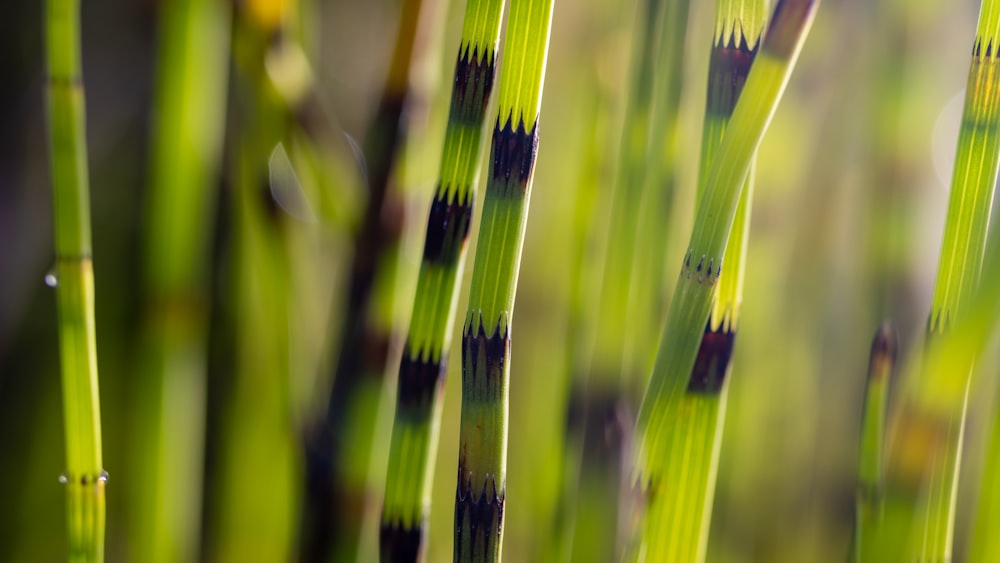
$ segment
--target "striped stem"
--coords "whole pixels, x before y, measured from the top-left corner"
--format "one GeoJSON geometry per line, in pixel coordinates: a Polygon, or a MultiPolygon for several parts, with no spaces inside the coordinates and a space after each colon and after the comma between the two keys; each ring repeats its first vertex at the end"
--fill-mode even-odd
{"type": "Polygon", "coordinates": [[[157,102],[158,123],[155,129],[147,241],[146,290],[150,305],[147,315],[143,364],[143,395],[138,402],[134,474],[143,476],[133,481],[131,499],[136,509],[129,521],[134,524],[133,559],[155,562],[190,561],[197,559],[201,524],[207,351],[206,278],[210,245],[210,226],[223,138],[227,87],[230,14],[225,2],[181,0],[164,4],[157,102]]]}
{"type": "Polygon", "coordinates": [[[879,329],[872,342],[866,386],[859,452],[854,535],[854,562],[876,561],[869,552],[870,546],[869,537],[877,533],[882,514],[882,501],[884,476],[883,461],[883,446],[890,379],[895,366],[897,353],[897,337],[893,325],[887,321],[879,329]]]}
{"type": "Polygon", "coordinates": [[[926,358],[903,399],[892,427],[886,477],[885,513],[875,552],[879,558],[892,553],[922,560],[950,560],[952,555],[955,515],[969,385],[976,357],[983,349],[967,342],[957,350],[949,333],[966,318],[980,313],[969,305],[976,293],[982,268],[989,216],[1000,157],[1000,61],[995,50],[1000,33],[1000,1],[986,0],[982,5],[973,48],[941,256],[928,325],[926,358]]]}
{"type": "MultiPolygon", "coordinates": [[[[665,415],[676,422],[666,429],[668,443],[677,444],[669,453],[665,481],[677,484],[658,493],[649,506],[650,518],[676,531],[668,553],[672,560],[701,561],[705,556],[728,391],[728,380],[742,296],[746,244],[749,233],[749,217],[753,191],[753,165],[751,161],[729,234],[725,252],[728,263],[733,265],[720,273],[710,316],[704,330],[685,393],[661,406],[665,415]]],[[[710,60],[698,190],[698,200],[702,201],[713,162],[758,50],[764,29],[767,6],[766,0],[747,3],[722,0],[717,4],[716,28],[710,60]]]]}
{"type": "Polygon", "coordinates": [[[510,351],[514,301],[536,157],[541,100],[554,0],[511,0],[504,54],[504,71],[500,74],[497,118],[492,140],[490,166],[463,336],[462,402],[455,512],[454,561],[495,562],[501,559],[505,499],[510,351]]]}
{"type": "Polygon", "coordinates": [[[740,197],[755,154],[781,96],[819,3],[811,0],[782,0],[778,4],[721,142],[712,159],[696,212],[694,228],[662,338],[659,352],[637,421],[637,459],[635,479],[645,495],[647,513],[639,553],[648,560],[701,561],[705,555],[709,512],[705,506],[711,498],[719,443],[718,413],[724,409],[725,396],[719,394],[725,379],[698,376],[699,344],[710,321],[724,256],[734,270],[738,269],[726,252],[740,197]]]}
{"type": "MultiPolygon", "coordinates": [[[[657,227],[655,241],[641,221],[643,201],[660,199],[661,176],[659,167],[649,165],[663,160],[664,148],[673,134],[680,97],[681,68],[690,2],[686,0],[645,0],[638,5],[635,16],[631,75],[620,146],[604,267],[600,273],[600,289],[594,322],[596,333],[593,346],[578,345],[582,357],[576,360],[578,374],[570,398],[571,423],[569,445],[582,450],[580,454],[571,454],[571,463],[579,463],[580,475],[574,501],[571,555],[574,561],[605,561],[618,559],[624,537],[628,537],[626,507],[619,507],[620,489],[627,476],[629,438],[634,421],[634,392],[641,364],[645,370],[645,361],[629,362],[629,350],[633,342],[643,340],[646,324],[634,324],[635,317],[660,308],[636,297],[635,285],[648,281],[663,269],[645,261],[638,250],[653,247],[653,255],[664,254],[661,229],[657,227]],[[590,526],[594,515],[600,515],[599,522],[590,526]]],[[[650,224],[662,225],[661,205],[652,205],[647,214],[657,216],[650,224]]],[[[651,313],[653,324],[659,324],[659,314],[651,313]]]]}
{"type": "Polygon", "coordinates": [[[105,506],[106,475],[103,466],[94,311],[94,286],[91,249],[91,231],[83,81],[80,57],[80,0],[48,0],[45,5],[46,27],[47,94],[50,162],[53,190],[54,237],[56,261],[55,277],[57,299],[66,455],[66,469],[60,479],[66,488],[66,499],[69,561],[95,563],[104,560],[105,506]]]}
{"type": "Polygon", "coordinates": [[[364,515],[373,501],[368,492],[369,466],[378,414],[378,402],[394,337],[392,333],[396,290],[396,267],[404,219],[398,186],[401,180],[397,164],[407,137],[406,125],[411,93],[411,73],[416,61],[425,54],[427,34],[420,29],[429,20],[423,15],[436,4],[431,0],[407,0],[402,3],[400,21],[389,71],[364,143],[368,174],[367,199],[354,240],[353,256],[349,269],[346,295],[342,303],[337,360],[322,428],[313,433],[307,446],[308,458],[305,506],[306,527],[302,539],[302,561],[318,561],[330,558],[349,561],[357,558],[364,515]]]}
{"type": "Polygon", "coordinates": [[[503,0],[474,0],[467,6],[461,43],[459,48],[439,181],[430,209],[411,322],[399,368],[399,380],[381,520],[380,557],[382,561],[419,561],[424,557],[428,535],[431,485],[441,419],[443,392],[460,279],[464,264],[469,229],[474,209],[476,187],[482,158],[481,149],[486,111],[493,88],[503,4],[503,0]]]}

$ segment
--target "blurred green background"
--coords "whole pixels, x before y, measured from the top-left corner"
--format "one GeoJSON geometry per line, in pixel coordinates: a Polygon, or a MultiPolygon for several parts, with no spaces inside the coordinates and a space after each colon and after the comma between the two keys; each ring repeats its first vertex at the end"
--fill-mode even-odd
{"type": "MultiPolygon", "coordinates": [[[[941,239],[959,116],[979,3],[968,0],[829,0],[824,3],[760,153],[740,336],[737,342],[709,552],[709,561],[844,561],[850,544],[857,441],[869,340],[883,317],[895,319],[905,357],[924,328],[941,239]]],[[[559,550],[565,424],[569,381],[570,296],[577,252],[591,260],[607,219],[627,74],[634,0],[556,0],[543,103],[538,161],[519,284],[513,347],[505,557],[509,561],[550,561],[559,550]],[[592,224],[578,224],[579,198],[595,198],[592,224]]],[[[54,294],[42,281],[53,262],[50,192],[45,133],[41,3],[10,0],[0,21],[4,76],[0,82],[0,453],[0,561],[60,561],[65,551],[63,494],[56,477],[62,472],[63,447],[54,294]]],[[[141,287],[158,25],[163,0],[87,0],[81,8],[91,174],[97,329],[108,504],[108,560],[139,560],[130,554],[130,491],[144,481],[135,468],[133,411],[144,377],[137,350],[144,306],[141,287]]],[[[350,136],[362,138],[383,84],[399,18],[399,2],[388,0],[302,1],[302,34],[326,104],[350,136]]],[[[232,158],[241,118],[231,107],[213,229],[203,536],[201,553],[211,561],[219,482],[228,478],[217,453],[239,430],[225,427],[222,413],[239,379],[233,344],[232,158]]],[[[348,257],[343,233],[333,228],[315,239],[291,237],[286,250],[299,265],[289,289],[309,315],[294,316],[291,332],[305,336],[308,359],[298,363],[287,381],[293,432],[283,436],[301,465],[301,423],[314,414],[329,386],[329,330],[348,257]]],[[[405,154],[407,237],[402,259],[399,322],[405,322],[426,214],[436,177],[464,2],[447,2],[434,55],[418,72],[429,93],[426,127],[414,127],[405,154]]],[[[680,176],[674,213],[662,220],[669,292],[690,228],[714,3],[692,3],[676,157],[680,176]]],[[[434,491],[429,561],[450,559],[459,409],[460,359],[457,345],[451,360],[434,491]]],[[[974,389],[957,533],[957,556],[963,553],[993,388],[974,389]]],[[[376,431],[372,482],[382,484],[389,423],[384,416],[376,431]]],[[[270,476],[247,466],[237,470],[263,490],[271,487],[270,476]]],[[[364,541],[372,548],[378,529],[369,524],[364,541]]],[[[298,492],[301,476],[291,475],[290,491],[298,492]]],[[[383,414],[393,397],[388,389],[382,395],[383,414]]],[[[230,101],[244,83],[231,80],[230,101]]],[[[298,506],[298,495],[279,500],[298,506]]]]}

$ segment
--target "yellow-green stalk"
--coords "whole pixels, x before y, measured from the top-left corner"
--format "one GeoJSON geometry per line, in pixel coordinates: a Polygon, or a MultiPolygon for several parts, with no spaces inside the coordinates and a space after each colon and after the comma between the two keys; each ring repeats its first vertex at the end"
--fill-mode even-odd
{"type": "Polygon", "coordinates": [[[858,473],[856,500],[853,561],[875,561],[868,552],[870,548],[870,536],[877,532],[882,516],[882,501],[884,474],[883,461],[885,426],[890,379],[895,366],[897,353],[897,337],[893,325],[887,321],[879,329],[872,342],[865,392],[865,398],[859,446],[858,473]]]}
{"type": "Polygon", "coordinates": [[[94,293],[84,95],[80,48],[80,0],[48,0],[45,4],[45,30],[47,77],[47,106],[53,205],[55,256],[55,277],[45,280],[50,285],[55,284],[58,314],[66,464],[60,479],[66,489],[66,508],[68,539],[68,560],[72,562],[100,563],[104,558],[106,472],[103,467],[94,310],[94,293]]]}
{"type": "Polygon", "coordinates": [[[890,557],[939,561],[951,560],[953,547],[955,515],[968,391],[976,354],[982,349],[967,344],[959,348],[950,343],[952,327],[963,323],[963,317],[980,314],[969,305],[979,283],[1000,150],[1000,67],[995,46],[1000,35],[1000,1],[986,0],[982,3],[973,49],[940,262],[927,330],[926,358],[914,375],[891,425],[886,471],[885,510],[881,527],[875,539],[873,561],[890,557]]]}
{"type": "Polygon", "coordinates": [[[629,362],[627,356],[636,341],[650,342],[642,332],[647,325],[633,322],[638,315],[659,324],[660,318],[643,299],[655,299],[645,287],[640,300],[635,294],[639,271],[646,276],[641,282],[649,283],[663,264],[644,263],[640,248],[656,247],[652,254],[663,254],[662,221],[666,209],[647,210],[647,215],[658,214],[655,242],[640,226],[641,204],[666,188],[662,173],[664,148],[674,131],[679,102],[681,70],[690,1],[686,0],[646,0],[637,4],[633,34],[632,66],[618,158],[604,266],[599,273],[600,287],[593,323],[596,332],[593,343],[577,343],[580,352],[574,360],[575,377],[570,397],[569,462],[579,464],[579,483],[573,492],[573,509],[568,523],[572,528],[571,559],[578,562],[617,560],[626,531],[619,524],[628,520],[620,518],[620,489],[627,476],[629,435],[634,422],[634,398],[638,380],[637,366],[648,362],[629,362]]]}
{"type": "Polygon", "coordinates": [[[497,63],[497,51],[504,4],[502,0],[473,0],[468,4],[455,69],[451,106],[443,151],[439,182],[430,209],[411,321],[399,367],[399,378],[384,500],[381,514],[380,557],[382,561],[418,561],[425,557],[428,535],[431,485],[440,427],[444,385],[458,293],[482,156],[481,148],[486,111],[492,91],[497,63]]]}
{"type": "Polygon", "coordinates": [[[404,0],[389,71],[364,142],[368,179],[367,198],[354,239],[344,300],[340,303],[337,359],[322,426],[309,443],[305,523],[301,556],[304,561],[356,559],[365,512],[372,511],[377,500],[368,490],[371,479],[369,474],[379,402],[390,352],[396,337],[396,300],[400,285],[397,279],[401,235],[404,229],[405,215],[400,187],[403,177],[399,163],[408,133],[407,126],[417,106],[411,98],[414,69],[426,54],[431,25],[437,18],[426,17],[439,4],[434,0],[404,0]]]}
{"type": "Polygon", "coordinates": [[[511,337],[514,302],[538,143],[540,107],[554,0],[511,0],[502,71],[498,82],[498,111],[491,146],[490,166],[463,335],[462,362],[462,401],[455,508],[454,560],[464,562],[498,562],[501,558],[506,490],[506,470],[511,337]]]}
{"type": "Polygon", "coordinates": [[[159,72],[154,131],[145,278],[148,307],[140,377],[142,392],[135,418],[133,475],[142,476],[131,481],[132,560],[167,563],[197,560],[201,528],[205,419],[207,327],[207,277],[211,230],[226,111],[230,19],[228,4],[217,0],[179,0],[163,4],[159,72]]]}
{"type": "Polygon", "coordinates": [[[718,412],[723,406],[717,394],[725,379],[699,376],[700,343],[709,324],[722,271],[739,267],[726,251],[741,195],[754,156],[784,90],[819,3],[812,0],[780,0],[777,5],[720,145],[713,155],[697,206],[694,228],[662,336],[660,349],[638,418],[635,480],[645,499],[641,537],[635,557],[650,561],[702,561],[706,553],[711,493],[714,482],[718,443],[718,412]]]}

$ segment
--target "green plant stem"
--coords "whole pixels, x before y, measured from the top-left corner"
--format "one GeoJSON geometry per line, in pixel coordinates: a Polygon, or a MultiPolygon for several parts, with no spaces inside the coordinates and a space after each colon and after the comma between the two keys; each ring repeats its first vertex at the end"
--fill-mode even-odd
{"type": "Polygon", "coordinates": [[[305,505],[306,531],[303,535],[303,561],[352,560],[357,557],[364,514],[373,501],[368,492],[369,464],[373,449],[374,431],[378,417],[378,401],[385,377],[390,348],[393,342],[399,239],[404,229],[403,205],[398,187],[402,180],[397,165],[407,134],[405,125],[407,106],[411,106],[411,73],[415,64],[425,53],[426,38],[421,42],[421,23],[429,19],[423,16],[435,2],[428,0],[407,0],[402,3],[400,21],[389,71],[364,143],[368,174],[368,198],[354,238],[353,258],[350,262],[346,295],[339,313],[338,354],[322,427],[310,440],[305,505]]]}
{"type": "Polygon", "coordinates": [[[45,5],[49,143],[53,193],[56,264],[55,268],[66,449],[66,470],[61,479],[66,487],[69,562],[103,562],[105,523],[105,476],[103,468],[94,311],[94,294],[83,80],[80,58],[80,6],[78,0],[48,0],[45,5]]]}
{"type": "Polygon", "coordinates": [[[134,511],[129,521],[134,528],[133,559],[153,562],[190,561],[197,559],[201,524],[206,381],[207,319],[206,277],[210,245],[210,229],[224,130],[228,69],[230,15],[225,4],[215,0],[179,0],[163,4],[157,106],[150,196],[146,262],[147,319],[142,370],[142,394],[136,404],[136,434],[133,444],[135,474],[143,476],[131,482],[134,511]]]}
{"type": "Polygon", "coordinates": [[[871,543],[869,538],[878,532],[883,510],[882,501],[884,475],[883,462],[883,447],[890,379],[895,365],[897,352],[897,339],[895,331],[891,323],[885,321],[876,334],[872,343],[866,387],[859,453],[853,554],[855,562],[876,561],[869,552],[871,543]]]}
{"type": "Polygon", "coordinates": [[[635,412],[634,399],[640,369],[646,369],[646,361],[635,361],[634,356],[646,357],[649,351],[633,343],[652,341],[643,330],[659,323],[658,275],[663,269],[657,257],[663,255],[662,218],[670,214],[661,201],[670,199],[671,178],[664,179],[663,169],[672,166],[664,148],[673,137],[680,96],[681,72],[689,6],[688,0],[648,0],[638,3],[635,16],[630,84],[621,136],[604,267],[600,273],[600,289],[593,321],[596,333],[592,346],[577,344],[582,357],[575,361],[578,373],[570,397],[571,421],[579,421],[569,429],[569,445],[582,451],[570,453],[569,460],[580,465],[571,523],[573,540],[571,557],[576,562],[617,560],[628,530],[622,529],[628,507],[619,507],[620,490],[629,460],[627,452],[635,412]],[[657,224],[655,242],[649,227],[657,224]],[[653,202],[644,212],[641,204],[653,202]],[[664,166],[649,165],[663,161],[664,166]]]}
{"type": "Polygon", "coordinates": [[[514,302],[537,148],[540,107],[554,0],[511,0],[502,71],[498,88],[498,112],[492,141],[490,166],[463,337],[462,405],[455,510],[454,560],[464,562],[495,562],[501,559],[506,478],[510,352],[514,302]]]}
{"type": "Polygon", "coordinates": [[[399,380],[381,520],[380,556],[383,561],[415,561],[423,559],[427,544],[430,508],[430,493],[440,425],[444,385],[461,273],[463,268],[482,155],[483,126],[494,80],[503,7],[503,0],[473,0],[467,7],[456,65],[451,107],[444,145],[439,183],[430,209],[411,322],[399,368],[399,380]]]}
{"type": "MultiPolygon", "coordinates": [[[[704,557],[710,511],[705,506],[714,486],[715,462],[719,445],[717,418],[725,399],[711,392],[713,382],[692,377],[699,357],[699,345],[711,315],[714,297],[741,195],[754,156],[782,94],[819,2],[784,0],[779,2],[710,168],[697,206],[694,228],[661,341],[660,349],[637,421],[637,458],[635,479],[646,496],[646,514],[639,553],[648,560],[699,561],[704,557]],[[688,466],[709,468],[691,472],[688,466]],[[694,447],[708,442],[712,447],[694,447]]],[[[736,269],[739,265],[728,261],[726,267],[736,269]]]]}
{"type": "Polygon", "coordinates": [[[982,268],[989,216],[1000,157],[1000,62],[994,49],[1000,33],[1000,1],[988,0],[982,3],[973,49],[941,256],[927,331],[926,356],[907,389],[891,428],[883,522],[874,547],[877,559],[901,554],[918,560],[950,560],[952,556],[956,503],[969,388],[976,357],[982,350],[967,339],[959,348],[950,334],[954,327],[981,313],[969,304],[976,294],[982,268]]]}

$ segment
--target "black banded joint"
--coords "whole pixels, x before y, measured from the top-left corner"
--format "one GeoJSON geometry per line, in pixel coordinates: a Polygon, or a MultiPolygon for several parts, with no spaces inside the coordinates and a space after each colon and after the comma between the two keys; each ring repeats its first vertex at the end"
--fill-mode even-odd
{"type": "Polygon", "coordinates": [[[720,38],[712,50],[709,69],[709,81],[706,108],[708,113],[727,118],[731,116],[745,83],[759,46],[759,38],[752,47],[748,45],[745,35],[741,27],[735,27],[728,38],[720,38]]]}
{"type": "Polygon", "coordinates": [[[464,467],[460,459],[459,468],[459,476],[454,515],[455,531],[454,553],[456,560],[467,561],[483,561],[492,560],[492,556],[498,552],[502,534],[505,499],[505,489],[502,483],[498,485],[493,477],[487,478],[481,491],[474,491],[469,483],[463,480],[464,467]]]}
{"type": "Polygon", "coordinates": [[[401,523],[382,521],[380,529],[380,547],[379,558],[382,563],[410,563],[424,560],[426,551],[425,547],[426,525],[422,521],[419,526],[413,527],[406,526],[401,523]]]}
{"type": "Polygon", "coordinates": [[[721,275],[722,260],[707,256],[702,253],[696,262],[692,262],[693,253],[690,249],[684,259],[682,267],[682,276],[688,279],[694,279],[700,284],[713,286],[721,275]]]}
{"type": "Polygon", "coordinates": [[[505,368],[510,348],[510,341],[506,311],[499,318],[491,336],[486,333],[481,314],[476,314],[471,322],[467,323],[463,338],[463,397],[484,404],[499,404],[505,384],[505,368]]]}
{"type": "Polygon", "coordinates": [[[537,152],[538,134],[538,119],[530,131],[526,130],[523,118],[519,119],[516,130],[513,126],[513,118],[511,114],[502,126],[498,117],[492,139],[491,158],[491,176],[493,180],[503,186],[502,195],[523,197],[533,172],[537,152]]]}
{"type": "Polygon", "coordinates": [[[54,88],[77,89],[82,89],[84,85],[82,75],[78,74],[62,75],[55,75],[49,74],[45,76],[49,87],[54,88]]]}
{"type": "Polygon", "coordinates": [[[721,391],[730,368],[735,339],[735,332],[730,329],[721,327],[717,330],[712,330],[710,319],[706,326],[694,365],[689,380],[687,391],[691,393],[714,395],[721,391]]]}
{"type": "Polygon", "coordinates": [[[467,190],[467,196],[463,198],[456,194],[452,201],[449,201],[447,190],[439,188],[432,203],[429,216],[424,247],[423,259],[429,263],[452,265],[456,264],[459,256],[467,243],[474,205],[471,190],[467,190]]]}
{"type": "Polygon", "coordinates": [[[431,359],[412,358],[406,351],[401,359],[397,397],[398,412],[400,417],[427,417],[436,394],[444,383],[446,376],[446,364],[443,359],[438,361],[431,359]]]}
{"type": "Polygon", "coordinates": [[[494,54],[483,49],[483,53],[479,53],[479,46],[466,45],[459,53],[455,68],[455,76],[449,118],[451,122],[478,126],[483,122],[493,87],[496,71],[494,54]]]}
{"type": "Polygon", "coordinates": [[[985,50],[983,47],[984,38],[980,37],[977,37],[974,44],[972,54],[974,59],[980,60],[985,59],[991,59],[994,54],[992,43],[994,38],[990,37],[986,42],[985,50]]]}

